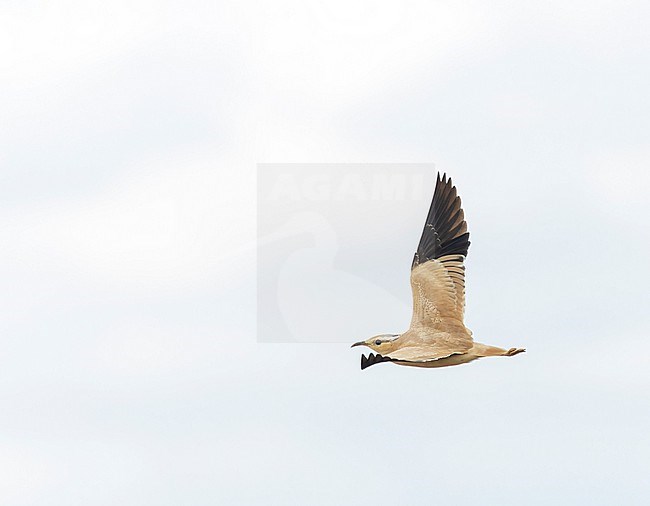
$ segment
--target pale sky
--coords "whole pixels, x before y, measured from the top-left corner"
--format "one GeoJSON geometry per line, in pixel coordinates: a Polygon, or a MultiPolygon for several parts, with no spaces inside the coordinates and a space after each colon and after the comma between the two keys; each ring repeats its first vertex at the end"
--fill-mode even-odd
{"type": "Polygon", "coordinates": [[[324,2],[3,2],[0,10],[0,225],[6,239],[0,251],[0,476],[1,505],[131,505],[550,504],[647,504],[650,499],[649,325],[650,177],[650,67],[649,5],[644,2],[324,2]],[[261,343],[256,329],[257,239],[256,231],[257,163],[430,163],[453,177],[463,200],[472,240],[467,265],[467,323],[479,342],[528,348],[527,354],[444,369],[422,370],[382,364],[360,372],[358,350],[347,345],[376,333],[404,331],[410,318],[408,270],[425,214],[412,203],[392,207],[365,240],[354,232],[368,223],[360,204],[337,239],[339,274],[358,275],[382,289],[345,293],[359,302],[358,313],[338,311],[335,283],[315,299],[323,309],[314,326],[336,325],[337,337],[328,343],[261,343]]]}

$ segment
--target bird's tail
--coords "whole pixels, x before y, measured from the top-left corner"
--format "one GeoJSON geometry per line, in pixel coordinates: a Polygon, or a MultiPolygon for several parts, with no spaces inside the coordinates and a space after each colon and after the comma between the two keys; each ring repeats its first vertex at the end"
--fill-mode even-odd
{"type": "Polygon", "coordinates": [[[504,349],[499,347],[475,343],[474,346],[474,350],[477,356],[481,357],[498,356],[513,356],[520,353],[527,351],[522,348],[516,348],[504,349]]]}

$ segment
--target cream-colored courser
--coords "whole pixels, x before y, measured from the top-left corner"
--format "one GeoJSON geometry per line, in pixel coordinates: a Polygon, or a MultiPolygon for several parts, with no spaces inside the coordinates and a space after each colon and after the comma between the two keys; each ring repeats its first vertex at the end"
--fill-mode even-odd
{"type": "Polygon", "coordinates": [[[382,334],[351,345],[355,346],[366,345],[377,353],[361,357],[361,369],[383,362],[391,362],[401,365],[420,367],[442,367],[463,364],[479,358],[491,356],[513,356],[526,350],[519,348],[504,349],[474,342],[471,331],[464,325],[465,289],[465,271],[464,262],[470,243],[460,199],[451,180],[438,174],[435,191],[419,244],[412,263],[411,272],[411,283],[413,299],[413,314],[409,330],[400,335],[382,334]]]}

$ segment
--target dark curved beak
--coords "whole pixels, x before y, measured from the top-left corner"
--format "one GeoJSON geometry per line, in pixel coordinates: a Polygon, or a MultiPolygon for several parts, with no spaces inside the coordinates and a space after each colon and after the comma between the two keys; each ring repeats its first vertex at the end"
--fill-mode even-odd
{"type": "Polygon", "coordinates": [[[359,341],[361,342],[357,342],[351,345],[351,349],[353,347],[364,345],[365,345],[365,342],[363,341],[359,341]]]}

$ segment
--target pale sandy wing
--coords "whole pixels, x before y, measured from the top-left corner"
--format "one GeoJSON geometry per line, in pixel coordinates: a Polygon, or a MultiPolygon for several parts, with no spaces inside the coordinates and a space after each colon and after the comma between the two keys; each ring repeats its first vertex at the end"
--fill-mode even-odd
{"type": "Polygon", "coordinates": [[[454,354],[466,352],[471,346],[464,346],[460,350],[458,346],[436,341],[435,345],[431,345],[424,347],[407,347],[400,349],[387,355],[392,361],[414,362],[426,362],[448,357],[454,354]]]}
{"type": "Polygon", "coordinates": [[[435,328],[446,318],[452,318],[462,322],[464,316],[465,298],[463,257],[459,255],[447,255],[437,259],[431,260],[414,268],[411,272],[411,283],[413,299],[413,311],[411,327],[421,326],[435,328]]]}

